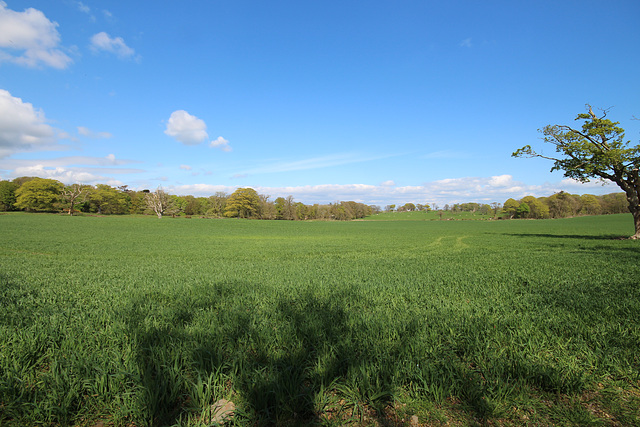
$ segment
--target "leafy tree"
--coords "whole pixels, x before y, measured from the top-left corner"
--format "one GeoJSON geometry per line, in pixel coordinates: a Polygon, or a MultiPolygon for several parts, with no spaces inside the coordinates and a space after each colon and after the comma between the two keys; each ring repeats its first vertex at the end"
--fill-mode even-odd
{"type": "Polygon", "coordinates": [[[261,194],[259,196],[260,204],[259,211],[259,215],[261,219],[269,220],[276,219],[276,209],[274,203],[269,201],[270,196],[261,194]]]}
{"type": "Polygon", "coordinates": [[[586,194],[579,197],[582,205],[582,212],[588,215],[598,215],[601,211],[601,206],[598,198],[594,195],[586,194]]]}
{"type": "Polygon", "coordinates": [[[224,213],[225,216],[229,217],[248,218],[256,216],[260,207],[260,199],[257,192],[251,188],[239,188],[228,198],[224,213]]]}
{"type": "Polygon", "coordinates": [[[566,192],[560,191],[547,198],[546,199],[546,203],[549,207],[550,215],[555,218],[561,218],[575,216],[580,211],[581,205],[580,200],[578,196],[574,196],[566,192]]]}
{"type": "Polygon", "coordinates": [[[143,214],[147,207],[145,201],[145,197],[148,192],[138,191],[128,191],[128,195],[130,199],[129,210],[129,214],[143,214]]]}
{"type": "Polygon", "coordinates": [[[517,214],[519,218],[528,218],[528,217],[530,213],[530,208],[528,204],[523,202],[521,202],[517,209],[517,214]]]}
{"type": "Polygon", "coordinates": [[[208,209],[206,212],[207,216],[214,217],[222,217],[224,213],[229,196],[224,192],[216,192],[214,195],[209,197],[208,202],[208,209]]]}
{"type": "Polygon", "coordinates": [[[129,202],[131,199],[129,194],[118,189],[105,184],[97,184],[95,188],[90,191],[88,197],[92,210],[100,214],[123,214],[129,212],[129,202]]]}
{"type": "Polygon", "coordinates": [[[12,180],[14,181],[11,181],[15,183],[19,186],[21,186],[25,183],[38,177],[21,176],[23,177],[18,177],[12,180]]]}
{"type": "Polygon", "coordinates": [[[200,215],[204,213],[204,207],[207,199],[197,198],[191,195],[187,195],[182,198],[187,202],[184,208],[184,213],[189,216],[194,215],[200,215]],[[204,199],[205,203],[202,203],[204,199]]]}
{"type": "Polygon", "coordinates": [[[64,186],[61,182],[52,179],[34,178],[21,185],[15,192],[16,198],[15,207],[29,211],[55,211],[57,202],[60,200],[64,186]]]}
{"type": "Polygon", "coordinates": [[[10,211],[14,209],[14,205],[16,201],[16,195],[15,193],[19,186],[17,183],[9,181],[0,181],[0,211],[10,211]]]}
{"type": "Polygon", "coordinates": [[[602,204],[607,213],[612,214],[619,213],[623,213],[627,211],[626,204],[627,206],[626,198],[624,193],[613,193],[601,196],[602,204]]]}
{"type": "Polygon", "coordinates": [[[529,205],[530,211],[527,217],[532,218],[538,218],[536,219],[547,218],[549,215],[549,210],[548,206],[538,199],[532,196],[526,196],[520,201],[529,205]]]}
{"type": "Polygon", "coordinates": [[[502,209],[504,213],[508,215],[510,219],[516,216],[517,215],[517,211],[520,205],[517,201],[512,198],[510,198],[504,202],[502,209]]]}
{"type": "Polygon", "coordinates": [[[297,219],[303,220],[308,219],[308,207],[304,204],[298,201],[295,205],[295,215],[297,219]]]}
{"type": "Polygon", "coordinates": [[[182,213],[183,213],[187,205],[187,200],[183,197],[175,195],[169,195],[170,202],[169,200],[169,205],[164,213],[171,215],[173,217],[182,213]]]}
{"type": "Polygon", "coordinates": [[[513,157],[538,157],[551,160],[555,163],[551,170],[563,170],[565,176],[583,182],[587,182],[593,178],[614,182],[624,191],[628,205],[628,209],[632,214],[634,221],[635,232],[631,239],[640,239],[640,179],[639,175],[640,161],[640,144],[630,147],[630,142],[625,140],[624,129],[618,126],[619,122],[613,122],[606,118],[607,110],[599,118],[588,104],[588,113],[577,114],[576,120],[584,120],[582,127],[578,129],[565,125],[547,125],[541,131],[544,136],[544,141],[555,146],[558,157],[545,156],[535,151],[528,144],[513,153],[513,157]]]}
{"type": "Polygon", "coordinates": [[[409,211],[411,212],[416,210],[416,206],[412,203],[407,203],[403,206],[405,211],[409,211]]]}

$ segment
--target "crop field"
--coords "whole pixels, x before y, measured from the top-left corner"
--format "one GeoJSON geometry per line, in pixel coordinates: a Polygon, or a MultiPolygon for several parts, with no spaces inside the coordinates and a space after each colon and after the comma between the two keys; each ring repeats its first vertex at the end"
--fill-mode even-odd
{"type": "Polygon", "coordinates": [[[228,425],[375,425],[384,426],[419,425],[640,425],[640,242],[616,239],[634,232],[630,214],[533,221],[410,221],[297,222],[136,217],[74,217],[46,214],[0,214],[0,425],[181,426],[214,425],[214,403],[224,398],[236,406],[228,425]]]}

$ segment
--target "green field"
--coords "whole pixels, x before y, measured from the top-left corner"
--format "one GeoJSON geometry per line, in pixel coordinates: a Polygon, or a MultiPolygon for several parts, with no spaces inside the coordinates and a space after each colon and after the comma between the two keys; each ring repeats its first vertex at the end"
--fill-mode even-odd
{"type": "Polygon", "coordinates": [[[234,402],[237,409],[231,423],[242,425],[407,425],[414,414],[422,425],[523,425],[640,425],[640,243],[615,238],[634,233],[630,214],[538,221],[383,221],[315,222],[69,216],[42,214],[0,214],[0,425],[206,425],[212,403],[223,398],[234,402]]]}

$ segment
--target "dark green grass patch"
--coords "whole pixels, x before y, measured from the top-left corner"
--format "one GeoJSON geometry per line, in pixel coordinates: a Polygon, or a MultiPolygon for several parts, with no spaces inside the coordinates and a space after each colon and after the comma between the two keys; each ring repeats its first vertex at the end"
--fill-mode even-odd
{"type": "Polygon", "coordinates": [[[0,216],[0,424],[13,425],[186,425],[202,425],[216,400],[231,399],[238,409],[231,423],[242,425],[284,424],[289,425],[398,424],[416,414],[423,423],[559,424],[639,425],[640,358],[640,247],[637,242],[614,238],[632,233],[632,219],[627,215],[538,221],[293,222],[115,217],[73,217],[23,214],[0,216]]]}

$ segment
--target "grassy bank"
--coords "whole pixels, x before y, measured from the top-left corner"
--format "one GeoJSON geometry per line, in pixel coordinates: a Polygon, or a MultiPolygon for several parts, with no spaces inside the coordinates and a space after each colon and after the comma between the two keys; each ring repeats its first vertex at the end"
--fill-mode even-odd
{"type": "Polygon", "coordinates": [[[569,424],[636,425],[640,423],[640,285],[639,242],[613,239],[633,232],[630,215],[532,221],[425,221],[293,222],[122,217],[78,217],[18,214],[0,216],[0,266],[0,424],[120,425],[202,425],[213,402],[226,397],[238,406],[233,422],[242,425],[317,423],[325,425],[399,423],[416,414],[421,423],[569,424]]]}

